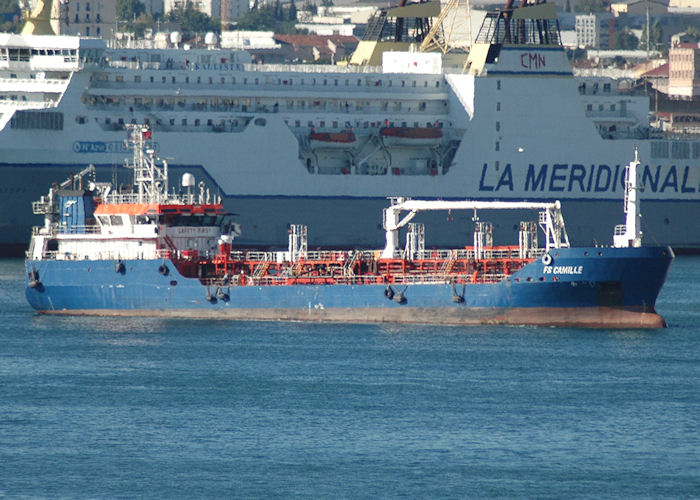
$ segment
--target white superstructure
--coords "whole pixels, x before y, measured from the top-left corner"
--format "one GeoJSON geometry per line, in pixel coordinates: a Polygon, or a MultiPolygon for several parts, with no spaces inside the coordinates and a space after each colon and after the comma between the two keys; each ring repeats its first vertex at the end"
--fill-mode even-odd
{"type": "MultiPolygon", "coordinates": [[[[691,215],[700,207],[700,137],[671,137],[649,127],[649,97],[619,91],[614,79],[574,79],[561,45],[553,8],[542,4],[489,13],[469,56],[467,68],[445,66],[437,73],[390,72],[378,67],[253,65],[245,51],[197,49],[108,49],[97,40],[64,37],[0,38],[0,114],[1,232],[5,241],[27,242],[30,223],[11,208],[38,197],[49,181],[90,164],[121,174],[124,123],[146,123],[158,134],[153,149],[168,152],[171,169],[193,172],[234,211],[240,214],[246,240],[258,244],[284,244],[290,222],[303,219],[318,232],[309,236],[310,245],[377,244],[384,236],[372,217],[389,196],[460,199],[562,201],[582,243],[606,242],[623,196],[626,160],[636,144],[644,161],[638,169],[648,207],[645,232],[661,243],[700,248],[700,229],[691,215]]],[[[471,232],[471,219],[457,215],[449,220],[431,221],[431,241],[450,245],[458,234],[471,232]]]]}

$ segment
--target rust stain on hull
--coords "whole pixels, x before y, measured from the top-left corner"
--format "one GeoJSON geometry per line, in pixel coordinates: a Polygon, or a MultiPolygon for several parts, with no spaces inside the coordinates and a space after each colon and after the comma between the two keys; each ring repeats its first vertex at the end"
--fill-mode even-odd
{"type": "Polygon", "coordinates": [[[287,321],[370,324],[375,323],[447,325],[455,326],[502,325],[550,326],[590,328],[663,328],[667,326],[665,320],[655,312],[634,308],[593,307],[589,308],[476,308],[445,309],[441,308],[408,308],[397,309],[365,308],[353,309],[345,308],[323,309],[258,309],[254,308],[219,310],[193,309],[148,309],[116,310],[108,309],[52,310],[39,311],[43,314],[126,317],[159,317],[193,319],[214,319],[234,321],[287,321]]]}

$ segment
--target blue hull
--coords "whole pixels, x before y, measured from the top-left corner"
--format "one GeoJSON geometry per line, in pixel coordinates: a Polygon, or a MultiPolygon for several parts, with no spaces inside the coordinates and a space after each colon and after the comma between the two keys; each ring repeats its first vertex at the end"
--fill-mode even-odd
{"type": "Polygon", "coordinates": [[[664,327],[663,319],[655,313],[654,305],[673,258],[670,247],[616,248],[590,248],[557,249],[552,251],[552,261],[545,265],[541,260],[535,260],[499,283],[456,285],[442,283],[434,284],[392,285],[392,291],[403,292],[405,302],[386,298],[387,285],[339,285],[234,286],[224,289],[204,286],[197,278],[183,278],[171,261],[167,263],[170,272],[166,277],[160,273],[161,260],[126,260],[123,274],[115,271],[115,261],[68,261],[53,260],[27,261],[27,298],[32,307],[43,313],[106,315],[152,315],[262,320],[434,323],[439,324],[477,324],[491,322],[522,324],[629,327],[664,327]],[[38,283],[30,283],[32,269],[38,274],[38,283]]]}

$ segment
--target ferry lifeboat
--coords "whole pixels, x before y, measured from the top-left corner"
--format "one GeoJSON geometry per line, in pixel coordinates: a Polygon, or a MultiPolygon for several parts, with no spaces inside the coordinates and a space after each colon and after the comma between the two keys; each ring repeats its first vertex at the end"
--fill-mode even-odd
{"type": "Polygon", "coordinates": [[[380,132],[382,138],[386,146],[408,146],[421,147],[438,146],[443,136],[442,128],[433,127],[383,127],[380,132]]]}
{"type": "Polygon", "coordinates": [[[346,149],[353,146],[357,139],[353,131],[331,132],[320,132],[312,131],[309,136],[309,140],[310,144],[313,149],[346,149]]]}

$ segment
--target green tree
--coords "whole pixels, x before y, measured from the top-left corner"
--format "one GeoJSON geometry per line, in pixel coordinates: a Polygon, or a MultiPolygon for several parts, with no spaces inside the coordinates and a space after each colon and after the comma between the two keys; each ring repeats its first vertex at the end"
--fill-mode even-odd
{"type": "Polygon", "coordinates": [[[700,28],[692,25],[686,28],[686,34],[690,37],[694,38],[696,42],[700,40],[700,28]]]}
{"type": "MultiPolygon", "coordinates": [[[[649,50],[655,50],[661,45],[663,37],[663,31],[661,26],[657,19],[650,25],[649,36],[649,50]]],[[[647,49],[646,44],[647,37],[646,30],[646,22],[643,27],[640,42],[640,47],[646,49],[647,49]]]]}
{"type": "Polygon", "coordinates": [[[18,1],[8,0],[0,0],[0,32],[12,32],[14,33],[19,32],[22,26],[22,17],[18,1]]]}
{"type": "Polygon", "coordinates": [[[305,0],[304,5],[303,3],[302,10],[305,11],[309,12],[313,15],[317,15],[318,11],[318,8],[316,4],[311,0],[305,0]]]}
{"type": "Polygon", "coordinates": [[[291,0],[288,12],[290,21],[296,21],[297,15],[297,9],[294,0],[291,0]]]}
{"type": "Polygon", "coordinates": [[[582,13],[605,12],[609,10],[609,3],[604,0],[580,0],[575,6],[574,11],[582,13]]]}
{"type": "Polygon", "coordinates": [[[257,9],[251,10],[237,20],[236,29],[241,30],[267,30],[282,34],[293,34],[298,32],[294,26],[295,20],[289,20],[289,16],[281,15],[282,19],[278,18],[275,7],[268,5],[260,5],[257,9]]]}
{"type": "Polygon", "coordinates": [[[146,30],[154,26],[154,19],[152,14],[148,13],[142,13],[135,21],[132,25],[133,32],[136,38],[143,38],[146,30]]]}
{"type": "Polygon", "coordinates": [[[613,47],[614,49],[623,50],[636,50],[639,45],[639,40],[630,30],[626,30],[616,32],[614,36],[613,47]]]}
{"type": "Polygon", "coordinates": [[[581,48],[577,48],[572,50],[567,48],[566,52],[567,56],[570,61],[581,61],[586,59],[586,50],[581,48]]]}
{"type": "Polygon", "coordinates": [[[138,0],[117,0],[116,9],[116,15],[119,20],[127,22],[132,22],[146,12],[145,4],[138,0]]]}
{"type": "Polygon", "coordinates": [[[170,11],[166,17],[167,21],[179,23],[184,31],[199,33],[211,31],[221,31],[221,25],[219,21],[213,19],[209,16],[195,8],[194,3],[187,1],[184,7],[180,6],[170,11]]]}

